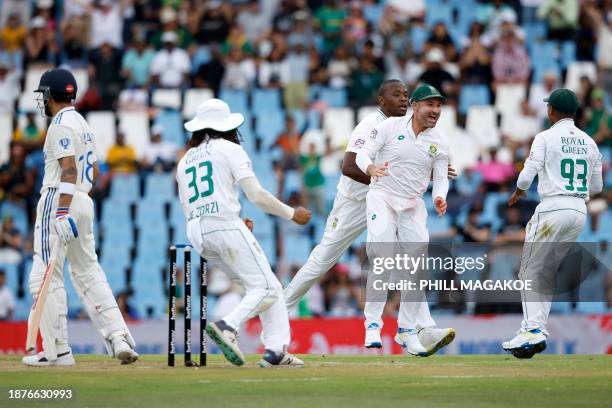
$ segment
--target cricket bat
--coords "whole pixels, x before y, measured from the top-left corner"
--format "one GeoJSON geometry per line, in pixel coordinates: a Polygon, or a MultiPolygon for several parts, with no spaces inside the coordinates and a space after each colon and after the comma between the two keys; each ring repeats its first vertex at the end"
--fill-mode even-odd
{"type": "Polygon", "coordinates": [[[51,256],[45,270],[43,280],[33,304],[28,319],[26,346],[26,352],[30,352],[36,349],[36,344],[39,328],[41,318],[46,300],[51,279],[60,247],[60,241],[58,237],[52,251],[51,256]]]}

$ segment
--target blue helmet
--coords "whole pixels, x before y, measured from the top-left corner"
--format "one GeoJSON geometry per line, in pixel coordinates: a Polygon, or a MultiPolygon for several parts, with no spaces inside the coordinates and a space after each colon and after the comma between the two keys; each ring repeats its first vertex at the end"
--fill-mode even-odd
{"type": "Polygon", "coordinates": [[[76,98],[77,90],[77,83],[72,73],[66,69],[58,68],[50,69],[43,73],[39,82],[38,88],[34,92],[40,93],[40,97],[37,100],[39,110],[49,117],[52,116],[51,112],[48,107],[49,98],[51,97],[58,102],[70,102],[76,98]]]}

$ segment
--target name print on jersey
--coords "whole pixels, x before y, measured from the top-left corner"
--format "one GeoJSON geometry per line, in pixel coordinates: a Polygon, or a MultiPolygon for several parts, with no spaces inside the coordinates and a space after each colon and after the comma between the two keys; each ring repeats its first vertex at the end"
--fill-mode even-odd
{"type": "Polygon", "coordinates": [[[575,137],[561,137],[562,144],[561,149],[563,153],[578,154],[584,155],[588,154],[588,150],[586,142],[584,139],[575,137]]]}

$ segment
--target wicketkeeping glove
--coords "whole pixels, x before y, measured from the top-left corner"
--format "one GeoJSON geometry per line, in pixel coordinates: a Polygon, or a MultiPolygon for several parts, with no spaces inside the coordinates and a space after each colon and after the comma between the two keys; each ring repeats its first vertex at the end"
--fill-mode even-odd
{"type": "Polygon", "coordinates": [[[77,228],[76,223],[72,217],[68,213],[68,208],[64,207],[58,207],[56,213],[56,221],[55,226],[56,232],[64,244],[68,244],[74,240],[78,237],[78,232],[77,228]]]}

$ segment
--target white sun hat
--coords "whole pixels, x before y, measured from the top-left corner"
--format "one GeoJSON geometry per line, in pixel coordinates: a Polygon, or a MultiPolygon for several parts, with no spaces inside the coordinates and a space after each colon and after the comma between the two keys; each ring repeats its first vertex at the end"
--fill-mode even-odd
{"type": "Polygon", "coordinates": [[[188,132],[193,132],[204,129],[210,129],[222,132],[226,132],[237,128],[242,125],[245,119],[241,113],[231,113],[228,104],[219,99],[213,98],[201,103],[198,107],[194,118],[183,125],[188,132]]]}

